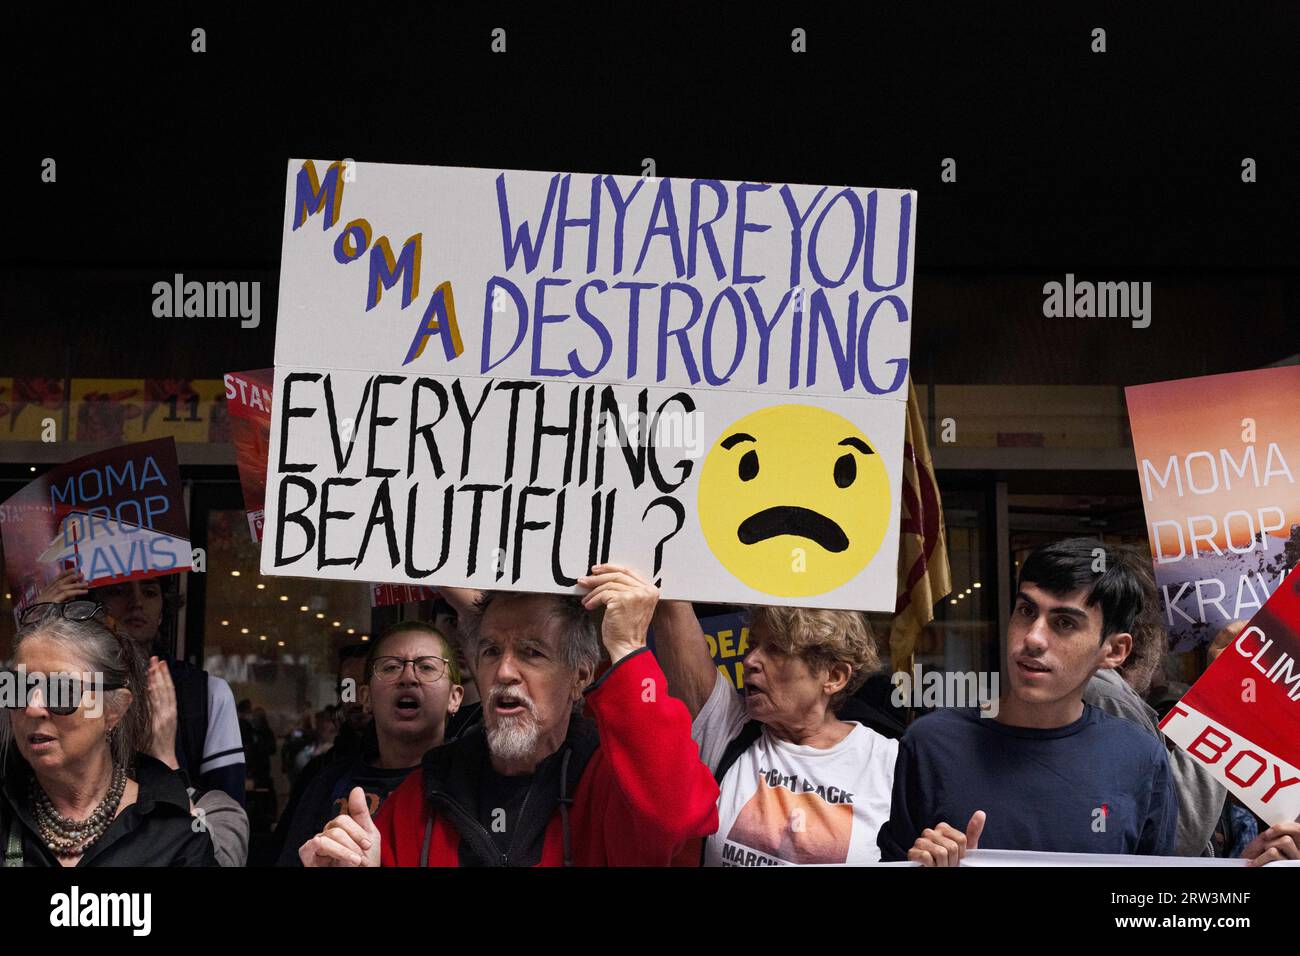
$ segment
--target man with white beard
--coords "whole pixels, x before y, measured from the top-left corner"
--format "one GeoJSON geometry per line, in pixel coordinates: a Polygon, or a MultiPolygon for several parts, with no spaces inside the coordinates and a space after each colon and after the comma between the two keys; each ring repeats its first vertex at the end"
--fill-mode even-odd
{"type": "Polygon", "coordinates": [[[718,784],[699,758],[686,706],[668,694],[667,679],[644,644],[659,592],[634,572],[615,565],[598,565],[578,583],[589,591],[581,599],[557,595],[484,593],[469,618],[475,677],[484,701],[483,721],[453,742],[427,753],[421,766],[393,792],[372,822],[359,791],[351,793],[348,813],[337,817],[300,849],[306,866],[449,866],[668,865],[686,842],[715,832],[718,784]],[[593,684],[604,646],[611,667],[593,684]],[[601,612],[599,636],[591,612],[601,612]]]}

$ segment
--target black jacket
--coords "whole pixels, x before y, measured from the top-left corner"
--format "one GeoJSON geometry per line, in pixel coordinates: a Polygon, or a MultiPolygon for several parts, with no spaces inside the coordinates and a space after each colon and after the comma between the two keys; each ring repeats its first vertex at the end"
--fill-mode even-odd
{"type": "MultiPolygon", "coordinates": [[[[504,859],[484,826],[479,821],[479,795],[483,773],[491,764],[485,729],[481,722],[468,726],[456,740],[428,752],[421,763],[425,793],[437,812],[446,816],[459,832],[458,863],[460,867],[505,865],[534,866],[541,860],[548,822],[562,804],[568,806],[587,766],[600,744],[595,721],[578,715],[572,716],[564,744],[538,765],[518,824],[511,859],[504,859]]],[[[566,846],[568,842],[567,811],[563,814],[566,846]]],[[[429,833],[424,834],[427,852],[429,833]]]]}
{"type": "Polygon", "coordinates": [[[302,789],[292,807],[287,807],[278,824],[274,835],[278,852],[273,865],[285,867],[302,866],[297,852],[301,846],[322,831],[322,827],[331,817],[330,811],[333,805],[333,790],[339,780],[355,772],[364,760],[359,754],[324,763],[302,789]]]}
{"type": "MultiPolygon", "coordinates": [[[[181,775],[154,758],[139,753],[133,778],[139,787],[138,800],[119,814],[102,838],[79,860],[77,867],[163,866],[178,867],[217,865],[210,836],[194,829],[187,792],[181,775]]],[[[29,768],[15,749],[5,766],[0,784],[0,852],[6,857],[16,835],[24,867],[59,867],[58,860],[39,838],[37,825],[27,798],[29,768]]]]}
{"type": "Polygon", "coordinates": [[[328,770],[333,769],[325,786],[332,788],[342,774],[347,772],[356,758],[369,758],[377,753],[378,744],[372,721],[368,721],[361,733],[355,732],[347,722],[340,728],[333,745],[329,750],[312,758],[304,767],[292,784],[288,798],[271,837],[261,855],[255,860],[250,860],[250,865],[268,866],[277,865],[298,866],[297,851],[300,845],[320,830],[314,829],[300,840],[305,820],[319,821],[329,819],[321,814],[328,805],[318,794],[314,794],[314,805],[299,812],[304,798],[312,789],[316,779],[328,770]]]}

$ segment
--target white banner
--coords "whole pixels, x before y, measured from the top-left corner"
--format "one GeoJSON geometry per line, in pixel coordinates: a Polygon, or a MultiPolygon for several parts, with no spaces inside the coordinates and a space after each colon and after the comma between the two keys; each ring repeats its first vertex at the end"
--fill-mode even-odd
{"type": "Polygon", "coordinates": [[[1249,862],[1245,860],[1208,857],[1192,857],[1113,854],[1098,854],[980,849],[969,852],[959,865],[966,867],[1049,866],[1088,867],[1245,867],[1249,862]]]}

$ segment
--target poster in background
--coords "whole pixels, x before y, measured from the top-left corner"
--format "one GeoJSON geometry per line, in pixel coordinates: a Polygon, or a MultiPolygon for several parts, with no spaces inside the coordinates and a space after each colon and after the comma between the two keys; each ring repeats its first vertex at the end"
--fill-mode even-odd
{"type": "Polygon", "coordinates": [[[739,612],[701,618],[700,622],[712,657],[719,671],[740,691],[744,686],[743,659],[748,648],[749,627],[747,614],[739,612]]]}
{"type": "Polygon", "coordinates": [[[1300,465],[1300,366],[1287,366],[1128,387],[1126,395],[1154,568],[1173,652],[1184,652],[1209,642],[1226,623],[1253,617],[1300,559],[1300,490],[1296,470],[1300,465]]]}
{"type": "MultiPolygon", "coordinates": [[[[699,623],[704,633],[710,655],[719,672],[738,690],[742,690],[744,685],[743,659],[748,648],[749,620],[748,613],[742,609],[737,611],[698,617],[699,623]]],[[[648,636],[647,645],[653,652],[655,647],[655,636],[652,628],[648,636]]]]}
{"type": "Polygon", "coordinates": [[[1300,819],[1300,575],[1292,574],[1161,722],[1161,730],[1268,824],[1300,819]]]}
{"type": "Polygon", "coordinates": [[[55,424],[56,430],[62,427],[67,405],[65,382],[61,379],[24,377],[14,378],[0,377],[0,441],[41,441],[43,434],[49,435],[48,425],[55,424]]]}
{"type": "Polygon", "coordinates": [[[228,373],[223,377],[231,440],[235,447],[236,459],[250,533],[254,542],[261,542],[263,533],[267,459],[269,443],[273,369],[228,373]]]}
{"type": "Polygon", "coordinates": [[[218,440],[222,424],[215,416],[225,389],[224,382],[212,379],[144,379],[143,386],[142,414],[127,426],[127,439],[135,441],[166,437],[172,437],[178,442],[188,443],[218,440]]]}
{"type": "Polygon", "coordinates": [[[371,583],[371,607],[379,607],[435,599],[439,596],[437,589],[430,587],[371,583]]]}
{"type": "Polygon", "coordinates": [[[900,488],[915,244],[915,193],[895,190],[293,160],[288,169],[262,573],[401,583],[569,592],[590,565],[609,559],[629,565],[661,584],[665,598],[887,610],[895,608],[900,488]]]}
{"type": "Polygon", "coordinates": [[[0,505],[0,533],[3,537],[6,576],[13,599],[16,619],[45,585],[65,569],[79,567],[91,586],[165,575],[191,569],[192,554],[174,441],[168,438],[107,449],[52,468],[0,505]]]}
{"type": "Polygon", "coordinates": [[[159,379],[72,379],[70,385],[70,405],[69,434],[73,442],[109,445],[137,442],[169,437],[186,443],[209,441],[217,423],[213,419],[213,413],[224,387],[220,380],[159,379]]]}

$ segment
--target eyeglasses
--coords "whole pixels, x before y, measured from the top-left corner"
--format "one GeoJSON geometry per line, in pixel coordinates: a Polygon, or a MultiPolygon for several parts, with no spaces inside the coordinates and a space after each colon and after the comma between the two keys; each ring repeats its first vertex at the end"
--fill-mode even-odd
{"type": "Polygon", "coordinates": [[[418,680],[423,683],[436,683],[446,671],[446,665],[450,662],[446,658],[435,656],[424,656],[413,659],[386,656],[376,658],[373,663],[372,672],[375,677],[387,682],[395,682],[405,670],[407,664],[411,664],[418,680]]]}
{"type": "Polygon", "coordinates": [[[65,673],[42,674],[38,672],[19,673],[13,670],[0,670],[0,709],[13,710],[22,710],[31,705],[35,690],[40,690],[40,705],[53,716],[70,716],[80,708],[86,690],[93,689],[104,691],[123,689],[128,685],[120,682],[103,682],[87,687],[79,677],[65,673]]]}
{"type": "Polygon", "coordinates": [[[74,621],[87,621],[106,609],[100,602],[89,600],[75,600],[61,603],[45,602],[30,605],[22,611],[19,620],[21,626],[33,624],[51,617],[61,617],[74,621]]]}

